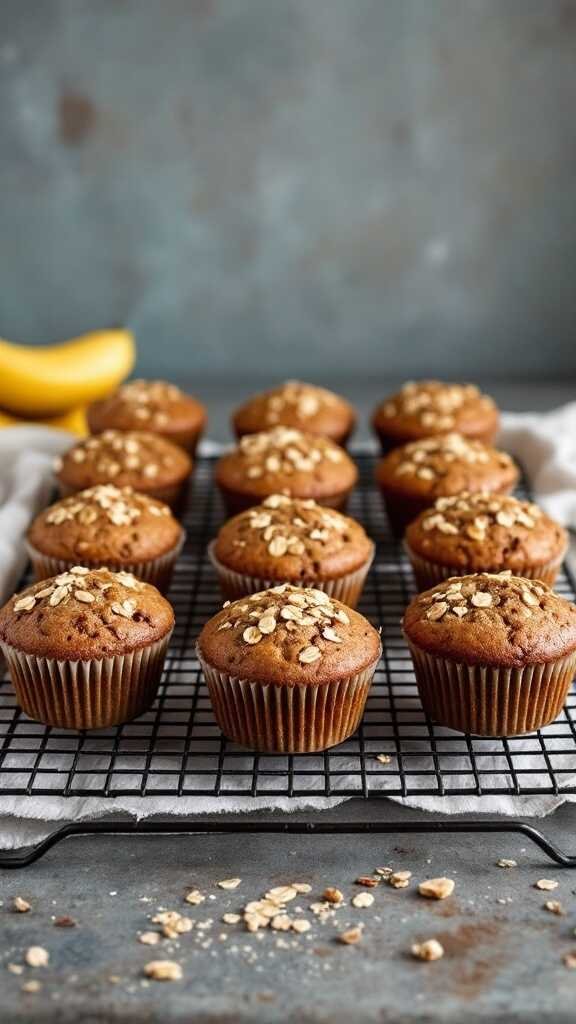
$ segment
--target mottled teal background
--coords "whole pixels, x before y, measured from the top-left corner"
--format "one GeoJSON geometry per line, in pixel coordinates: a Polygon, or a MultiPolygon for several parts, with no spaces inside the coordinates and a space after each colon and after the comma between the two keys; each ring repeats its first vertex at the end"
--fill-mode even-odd
{"type": "Polygon", "coordinates": [[[575,375],[576,151],[576,2],[566,0],[3,0],[0,9],[0,335],[36,343],[66,337],[103,324],[127,322],[138,332],[141,371],[179,377],[275,379],[289,374],[329,380],[368,372],[383,379],[433,372],[455,376],[557,378],[575,375]]]}

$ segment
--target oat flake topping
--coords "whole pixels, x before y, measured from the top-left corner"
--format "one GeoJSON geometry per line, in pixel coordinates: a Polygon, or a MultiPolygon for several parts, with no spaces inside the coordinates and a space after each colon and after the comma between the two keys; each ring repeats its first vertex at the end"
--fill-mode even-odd
{"type": "Polygon", "coordinates": [[[512,576],[508,570],[497,574],[481,573],[465,577],[454,577],[440,584],[423,597],[426,620],[436,622],[449,618],[462,618],[475,612],[488,610],[499,617],[505,602],[511,598],[518,600],[519,607],[527,619],[532,617],[535,608],[539,606],[541,598],[550,592],[550,588],[539,582],[512,576]]]}
{"type": "Polygon", "coordinates": [[[143,590],[145,585],[130,573],[122,571],[102,574],[102,570],[91,570],[82,566],[74,566],[69,571],[62,573],[50,581],[42,581],[27,593],[14,598],[13,610],[17,613],[31,613],[41,602],[46,602],[48,607],[53,607],[73,601],[79,604],[107,604],[114,614],[131,620],[137,611],[137,599],[134,595],[143,590]],[[114,584],[119,585],[128,592],[122,601],[110,601],[106,593],[114,584]]]}
{"type": "Polygon", "coordinates": [[[169,415],[165,410],[165,405],[171,405],[186,398],[183,393],[177,386],[170,383],[158,380],[152,381],[137,379],[123,385],[119,390],[116,397],[122,405],[126,405],[145,426],[163,427],[169,424],[169,415]]]}
{"type": "MultiPolygon", "coordinates": [[[[272,557],[279,558],[287,554],[294,555],[301,555],[311,548],[310,541],[323,545],[330,541],[342,538],[349,526],[345,516],[319,505],[312,499],[294,499],[278,494],[270,496],[263,501],[261,506],[252,508],[243,514],[243,519],[250,530],[254,531],[267,546],[267,551],[272,557]]],[[[246,540],[237,543],[247,544],[246,540]]]]}
{"type": "Polygon", "coordinates": [[[476,386],[468,384],[445,384],[438,381],[423,381],[419,382],[407,382],[398,394],[385,403],[382,409],[383,414],[387,419],[399,416],[411,416],[416,418],[423,427],[438,431],[452,431],[456,424],[455,416],[468,402],[480,403],[488,409],[494,409],[494,402],[487,396],[482,395],[476,386]]]}
{"type": "Polygon", "coordinates": [[[532,530],[542,516],[540,508],[531,502],[519,500],[510,496],[503,496],[484,491],[476,493],[462,492],[458,496],[438,498],[434,505],[422,518],[421,525],[425,532],[437,531],[446,535],[461,536],[481,543],[498,526],[508,529],[517,528],[532,530]]]}
{"type": "Polygon", "coordinates": [[[504,469],[512,466],[512,459],[505,453],[490,449],[480,441],[468,439],[457,433],[449,433],[435,437],[425,438],[405,445],[402,449],[404,457],[393,470],[396,476],[408,475],[431,481],[443,476],[450,468],[451,464],[457,461],[472,464],[488,464],[493,457],[504,469]]]}
{"type": "Polygon", "coordinates": [[[66,522],[75,520],[83,525],[90,525],[103,516],[116,526],[130,525],[138,519],[144,511],[159,517],[171,515],[169,506],[153,502],[146,496],[137,494],[130,487],[118,488],[112,485],[98,485],[64,499],[56,504],[48,512],[45,518],[45,524],[59,526],[66,522]]]}
{"type": "Polygon", "coordinates": [[[297,472],[312,472],[319,463],[328,461],[339,464],[345,455],[338,446],[326,439],[305,434],[297,430],[278,426],[268,431],[244,436],[240,439],[238,450],[246,460],[247,464],[246,476],[251,479],[256,479],[267,474],[276,474],[291,475],[297,472]]]}
{"type": "Polygon", "coordinates": [[[294,411],[299,419],[305,420],[314,417],[323,407],[334,406],[337,402],[336,396],[326,389],[293,380],[289,380],[268,395],[266,401],[266,420],[271,425],[278,424],[286,410],[294,411]]]}
{"type": "MultiPolygon", "coordinates": [[[[161,467],[171,467],[174,463],[174,458],[170,452],[163,451],[160,445],[165,446],[166,442],[152,435],[148,435],[137,432],[127,432],[116,430],[106,430],[101,434],[91,437],[80,443],[70,451],[69,458],[76,463],[91,462],[98,473],[114,479],[120,472],[131,471],[141,472],[146,478],[153,479],[158,475],[161,467]]],[[[55,465],[57,472],[62,468],[62,459],[57,459],[55,465]]]]}

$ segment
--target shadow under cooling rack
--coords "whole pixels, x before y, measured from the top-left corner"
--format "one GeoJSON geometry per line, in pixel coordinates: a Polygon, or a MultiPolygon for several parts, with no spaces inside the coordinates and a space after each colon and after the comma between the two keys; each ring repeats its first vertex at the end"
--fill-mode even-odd
{"type": "MultiPolygon", "coordinates": [[[[184,521],[188,537],[169,596],[176,610],[177,623],[157,700],[147,714],[124,726],[88,733],[76,733],[46,728],[27,719],[17,708],[9,682],[0,685],[0,795],[127,796],[301,796],[366,797],[429,795],[543,794],[576,793],[576,698],[573,691],[559,720],[533,735],[514,739],[476,739],[436,726],[424,715],[417,693],[410,657],[401,635],[400,618],[414,590],[410,570],[400,545],[391,538],[373,480],[374,460],[368,456],[358,457],[362,482],[350,500],[349,513],[360,520],[377,544],[377,554],[359,609],[377,626],[382,626],[384,650],[360,730],[347,742],[323,754],[283,756],[256,755],[227,742],[216,725],[195,653],[195,640],[204,621],[221,606],[217,585],[207,554],[207,544],[222,522],[222,509],[212,486],[212,460],[200,458],[195,472],[194,487],[184,521]]],[[[558,583],[557,591],[572,599],[575,582],[565,568],[558,583]]]]}

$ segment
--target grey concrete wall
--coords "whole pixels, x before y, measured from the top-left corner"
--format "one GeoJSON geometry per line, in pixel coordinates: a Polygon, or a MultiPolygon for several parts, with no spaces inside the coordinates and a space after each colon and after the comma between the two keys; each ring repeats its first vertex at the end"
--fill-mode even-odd
{"type": "Polygon", "coordinates": [[[128,322],[138,332],[142,372],[195,375],[254,371],[263,378],[295,373],[318,378],[369,369],[383,377],[432,372],[464,376],[565,376],[576,372],[574,348],[576,233],[576,3],[572,0],[2,0],[0,8],[0,334],[32,342],[48,341],[110,322],[128,322]]]}

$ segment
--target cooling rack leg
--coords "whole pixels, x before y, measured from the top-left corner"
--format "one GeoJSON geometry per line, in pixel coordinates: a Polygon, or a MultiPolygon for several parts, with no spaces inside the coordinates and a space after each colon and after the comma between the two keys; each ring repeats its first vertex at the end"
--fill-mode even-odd
{"type": "Polygon", "coordinates": [[[195,819],[186,821],[165,821],[157,820],[134,822],[128,820],[75,823],[60,827],[34,846],[0,853],[0,868],[13,869],[29,866],[63,840],[74,836],[103,835],[198,835],[206,833],[227,834],[326,835],[359,834],[366,835],[502,833],[523,835],[534,843],[553,861],[561,867],[576,868],[576,855],[568,855],[552,843],[539,829],[527,822],[502,819],[474,819],[470,820],[434,819],[428,821],[344,822],[314,822],[277,819],[264,821],[222,821],[195,819]]]}

